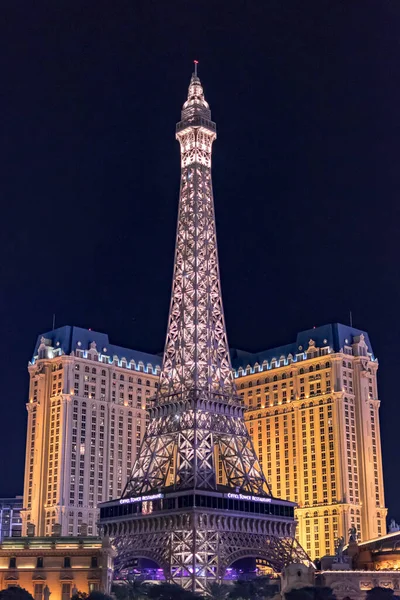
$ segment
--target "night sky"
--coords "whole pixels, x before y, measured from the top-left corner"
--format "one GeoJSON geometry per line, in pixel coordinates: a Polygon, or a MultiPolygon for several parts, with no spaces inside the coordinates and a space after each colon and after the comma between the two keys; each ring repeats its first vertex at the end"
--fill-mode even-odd
{"type": "Polygon", "coordinates": [[[222,284],[230,346],[254,351],[293,341],[300,330],[335,321],[348,323],[351,308],[354,326],[368,331],[378,360],[384,471],[389,515],[400,519],[398,453],[400,417],[399,379],[399,261],[400,5],[398,0],[354,1],[233,0],[221,2],[136,0],[29,2],[22,0],[3,0],[0,11],[0,124],[1,272],[0,305],[1,314],[0,495],[22,493],[28,380],[27,366],[38,334],[51,329],[54,312],[57,325],[77,325],[108,333],[112,343],[152,352],[163,349],[170,293],[180,173],[179,148],[173,136],[191,76],[193,59],[199,59],[199,72],[219,135],[213,151],[213,175],[222,284]]]}

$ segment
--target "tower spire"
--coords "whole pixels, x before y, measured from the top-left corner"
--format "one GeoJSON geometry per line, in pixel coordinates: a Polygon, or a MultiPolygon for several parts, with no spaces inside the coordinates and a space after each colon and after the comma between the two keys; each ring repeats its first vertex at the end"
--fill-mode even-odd
{"type": "Polygon", "coordinates": [[[171,299],[164,353],[159,385],[154,407],[149,413],[152,418],[137,461],[125,491],[125,495],[148,492],[166,486],[170,480],[176,489],[191,487],[216,490],[218,486],[216,460],[220,460],[224,468],[224,478],[230,487],[245,492],[264,495],[270,493],[244,421],[244,408],[237,394],[232,372],[222,301],[211,174],[212,145],[216,137],[216,128],[199,78],[194,73],[190,81],[187,99],[183,105],[181,119],[176,128],[176,137],[180,144],[181,158],[180,196],[171,299]]]}
{"type": "Polygon", "coordinates": [[[160,380],[160,394],[168,397],[172,394],[184,395],[195,391],[209,394],[218,393],[228,398],[230,402],[237,402],[232,373],[223,312],[217,248],[211,174],[211,163],[212,145],[216,137],[216,125],[211,119],[211,111],[205,99],[200,79],[194,73],[189,84],[188,97],[182,108],[181,119],[176,128],[176,137],[180,144],[181,154],[181,175],[180,198],[173,281],[168,329],[160,380]]]}
{"type": "Polygon", "coordinates": [[[111,535],[118,552],[116,569],[130,568],[134,559],[144,557],[155,561],[164,571],[166,578],[193,590],[209,594],[209,582],[222,580],[226,569],[240,558],[250,556],[264,558],[277,572],[290,562],[308,559],[295,540],[294,504],[272,497],[244,421],[244,407],[237,395],[232,373],[222,305],[211,176],[211,154],[217,130],[196,71],[191,78],[188,94],[176,131],[181,153],[180,196],[171,299],[164,356],[156,399],[148,411],[150,420],[136,461],[121,499],[103,505],[101,519],[105,533],[111,535]]]}

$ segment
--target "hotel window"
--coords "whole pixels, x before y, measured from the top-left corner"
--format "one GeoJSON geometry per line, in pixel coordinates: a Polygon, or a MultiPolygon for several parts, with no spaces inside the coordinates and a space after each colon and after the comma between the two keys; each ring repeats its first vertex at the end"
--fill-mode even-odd
{"type": "Polygon", "coordinates": [[[42,600],[43,590],[43,584],[34,584],[34,600],[42,600]]]}
{"type": "Polygon", "coordinates": [[[62,596],[61,600],[70,600],[71,596],[71,584],[67,583],[63,583],[62,586],[62,596]]]}

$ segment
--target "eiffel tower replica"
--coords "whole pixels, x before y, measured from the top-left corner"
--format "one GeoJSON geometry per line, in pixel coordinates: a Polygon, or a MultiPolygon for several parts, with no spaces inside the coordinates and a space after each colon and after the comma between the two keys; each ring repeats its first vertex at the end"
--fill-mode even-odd
{"type": "Polygon", "coordinates": [[[261,559],[278,573],[288,563],[309,561],[307,555],[295,539],[294,503],[273,498],[245,424],[243,402],[237,394],[232,373],[221,294],[211,173],[212,144],[216,138],[216,127],[205,99],[196,64],[176,132],[181,152],[180,195],[172,291],[167,334],[158,392],[149,411],[150,421],[139,454],[121,498],[101,505],[100,521],[104,534],[109,535],[117,551],[116,570],[130,568],[139,559],[150,559],[162,567],[166,579],[195,591],[207,592],[210,582],[223,580],[227,568],[237,561],[247,557],[261,559]]]}

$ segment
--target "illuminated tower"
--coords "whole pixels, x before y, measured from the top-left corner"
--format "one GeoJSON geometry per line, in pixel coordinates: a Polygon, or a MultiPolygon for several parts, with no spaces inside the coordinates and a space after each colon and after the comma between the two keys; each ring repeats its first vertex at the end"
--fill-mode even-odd
{"type": "Polygon", "coordinates": [[[243,491],[262,494],[269,491],[267,484],[252,446],[243,417],[243,410],[234,385],[223,313],[218,261],[211,175],[211,156],[212,144],[216,137],[216,125],[211,120],[211,112],[204,96],[200,81],[196,73],[192,77],[176,135],[181,147],[181,184],[173,282],[167,336],[156,405],[151,414],[152,420],[139,457],[125,491],[125,495],[146,492],[166,485],[172,467],[174,489],[191,487],[216,490],[216,446],[222,459],[228,484],[243,491]]]}
{"type": "Polygon", "coordinates": [[[216,128],[195,67],[176,134],[181,150],[181,184],[172,293],[165,349],[158,390],[153,407],[149,410],[150,422],[138,457],[121,499],[102,505],[101,519],[105,532],[112,537],[118,551],[117,564],[121,570],[138,558],[150,558],[162,567],[167,578],[194,590],[206,590],[209,582],[223,579],[227,567],[242,557],[262,558],[277,571],[292,560],[307,560],[305,553],[294,541],[295,523],[293,516],[294,505],[287,501],[273,499],[261,468],[244,421],[244,407],[236,392],[232,373],[222,306],[211,177],[211,158],[212,144],[216,137],[216,128]],[[222,464],[224,485],[219,484],[216,474],[218,461],[222,464]]]}

